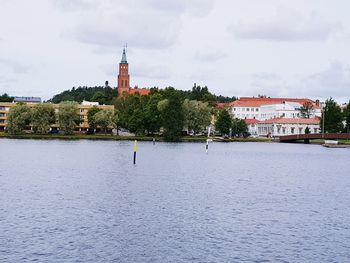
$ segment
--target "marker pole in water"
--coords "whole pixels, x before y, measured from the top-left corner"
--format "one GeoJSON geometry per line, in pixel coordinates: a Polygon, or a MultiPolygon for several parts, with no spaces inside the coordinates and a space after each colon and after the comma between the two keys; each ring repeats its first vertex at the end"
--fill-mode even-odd
{"type": "Polygon", "coordinates": [[[153,145],[155,145],[155,138],[153,138],[153,145]]]}
{"type": "Polygon", "coordinates": [[[209,144],[209,139],[207,139],[206,142],[206,153],[208,153],[208,150],[209,146],[208,148],[209,144]]]}
{"type": "Polygon", "coordinates": [[[136,159],[137,145],[137,140],[134,141],[134,145],[133,152],[134,150],[133,161],[134,166],[136,163],[136,159]]]}

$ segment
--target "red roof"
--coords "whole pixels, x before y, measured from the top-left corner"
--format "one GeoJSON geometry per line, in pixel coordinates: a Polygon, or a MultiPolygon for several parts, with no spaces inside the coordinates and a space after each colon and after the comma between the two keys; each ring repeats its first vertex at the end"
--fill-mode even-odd
{"type": "Polygon", "coordinates": [[[263,105],[278,104],[286,102],[294,102],[299,103],[302,105],[307,102],[311,102],[314,108],[320,108],[320,106],[316,104],[316,102],[309,99],[303,98],[277,98],[257,97],[241,97],[240,99],[235,101],[231,103],[231,106],[236,107],[259,107],[263,105]]]}
{"type": "Polygon", "coordinates": [[[271,118],[273,119],[263,120],[265,121],[260,121],[260,123],[265,124],[303,124],[316,125],[320,124],[320,119],[318,118],[309,118],[311,119],[303,118],[271,118]]]}
{"type": "Polygon", "coordinates": [[[244,120],[247,125],[259,123],[260,121],[254,118],[252,119],[244,119],[244,120]]]}
{"type": "Polygon", "coordinates": [[[128,92],[131,95],[133,95],[137,93],[142,96],[144,95],[148,95],[150,93],[150,89],[142,88],[130,88],[128,92]]]}

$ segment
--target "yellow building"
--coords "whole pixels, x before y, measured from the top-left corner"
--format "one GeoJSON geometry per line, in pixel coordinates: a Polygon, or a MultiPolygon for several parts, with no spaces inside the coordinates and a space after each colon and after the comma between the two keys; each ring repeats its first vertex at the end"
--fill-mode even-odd
{"type": "MultiPolygon", "coordinates": [[[[100,109],[105,110],[114,110],[114,106],[112,105],[98,105],[98,103],[90,102],[83,101],[83,103],[78,105],[78,106],[80,117],[82,121],[80,125],[76,127],[76,131],[79,132],[85,132],[89,128],[88,119],[87,115],[89,110],[90,109],[95,106],[100,109]]],[[[16,105],[16,103],[6,102],[0,102],[0,132],[4,132],[6,130],[7,124],[7,117],[10,110],[10,109],[16,105]]],[[[58,113],[59,109],[59,104],[52,104],[55,110],[56,114],[58,113]]],[[[34,106],[39,103],[25,103],[30,107],[34,107],[34,106]]],[[[59,124],[55,124],[51,126],[54,129],[59,128],[59,124]]]]}

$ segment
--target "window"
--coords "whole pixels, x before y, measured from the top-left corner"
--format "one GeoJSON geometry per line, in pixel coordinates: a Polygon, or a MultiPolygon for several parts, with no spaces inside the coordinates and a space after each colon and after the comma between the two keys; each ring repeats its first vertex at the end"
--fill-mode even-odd
{"type": "Polygon", "coordinates": [[[5,107],[1,106],[0,105],[0,110],[5,110],[5,107]]]}
{"type": "Polygon", "coordinates": [[[303,129],[301,128],[299,128],[299,134],[301,134],[303,129]]]}
{"type": "Polygon", "coordinates": [[[294,132],[295,128],[293,126],[291,129],[291,133],[294,134],[294,132]]]}
{"type": "Polygon", "coordinates": [[[317,133],[318,131],[318,129],[316,128],[314,128],[314,133],[317,133]]]}
{"type": "Polygon", "coordinates": [[[249,111],[251,109],[248,108],[245,110],[249,111]]]}
{"type": "Polygon", "coordinates": [[[259,110],[258,108],[255,109],[257,113],[259,110]]]}
{"type": "Polygon", "coordinates": [[[283,134],[287,133],[286,132],[286,128],[284,126],[282,129],[283,134]]]}

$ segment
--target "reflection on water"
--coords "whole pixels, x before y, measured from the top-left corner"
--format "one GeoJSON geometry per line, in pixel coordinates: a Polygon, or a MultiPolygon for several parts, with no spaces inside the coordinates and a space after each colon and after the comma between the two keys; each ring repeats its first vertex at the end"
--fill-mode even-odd
{"type": "Polygon", "coordinates": [[[38,141],[1,139],[0,144],[0,262],[23,262],[36,260],[40,262],[251,262],[345,262],[350,259],[350,178],[349,174],[350,149],[327,149],[320,146],[287,144],[257,143],[212,143],[207,155],[204,143],[165,144],[139,143],[138,147],[137,166],[132,165],[132,142],[74,141],[38,141]]]}

